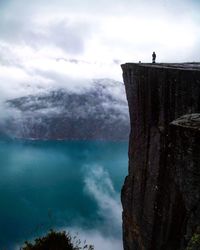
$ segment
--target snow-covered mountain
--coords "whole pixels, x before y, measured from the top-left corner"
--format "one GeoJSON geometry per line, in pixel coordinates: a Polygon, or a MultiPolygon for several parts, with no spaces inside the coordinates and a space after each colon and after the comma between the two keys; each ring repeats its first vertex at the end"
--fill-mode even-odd
{"type": "Polygon", "coordinates": [[[10,136],[19,138],[46,139],[93,139],[122,140],[128,138],[129,128],[128,108],[123,83],[108,79],[95,79],[90,88],[74,91],[69,91],[66,89],[62,88],[51,90],[35,95],[30,95],[6,101],[7,106],[10,111],[10,114],[4,122],[0,126],[3,132],[10,136]]]}

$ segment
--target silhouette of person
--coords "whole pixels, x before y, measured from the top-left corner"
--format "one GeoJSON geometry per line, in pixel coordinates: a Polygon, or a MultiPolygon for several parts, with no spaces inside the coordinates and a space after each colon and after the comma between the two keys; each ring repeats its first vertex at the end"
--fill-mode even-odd
{"type": "Polygon", "coordinates": [[[157,53],[153,52],[152,57],[152,63],[155,63],[156,58],[156,54],[157,53]]]}

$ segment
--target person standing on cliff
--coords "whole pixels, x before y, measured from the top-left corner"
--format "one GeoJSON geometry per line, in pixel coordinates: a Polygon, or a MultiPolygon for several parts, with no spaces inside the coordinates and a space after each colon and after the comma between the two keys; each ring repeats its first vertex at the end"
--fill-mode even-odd
{"type": "Polygon", "coordinates": [[[155,63],[156,58],[156,54],[157,53],[153,52],[152,57],[152,63],[155,63]]]}

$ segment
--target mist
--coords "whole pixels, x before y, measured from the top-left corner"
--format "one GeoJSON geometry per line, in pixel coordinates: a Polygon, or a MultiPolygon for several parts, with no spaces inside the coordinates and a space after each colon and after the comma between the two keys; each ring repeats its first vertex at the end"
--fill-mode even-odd
{"type": "Polygon", "coordinates": [[[122,209],[120,199],[120,191],[122,183],[127,171],[127,142],[123,142],[119,143],[115,142],[59,141],[27,141],[15,140],[11,142],[6,140],[0,140],[0,146],[1,170],[0,195],[2,198],[1,214],[0,218],[1,224],[0,230],[2,237],[0,244],[2,248],[6,246],[7,249],[19,249],[25,240],[32,240],[39,236],[46,234],[49,229],[69,231],[71,235],[76,235],[83,242],[86,240],[88,244],[93,244],[97,250],[103,249],[106,250],[122,250],[122,229],[121,225],[122,215],[122,209]],[[10,204],[9,208],[5,210],[7,204],[10,204]]]}
{"type": "Polygon", "coordinates": [[[90,1],[61,1],[51,2],[44,0],[28,2],[24,1],[1,1],[0,32],[0,99],[3,100],[36,92],[40,90],[65,83],[70,88],[81,88],[83,83],[82,79],[109,78],[122,81],[120,64],[128,61],[139,62],[150,62],[152,51],[157,51],[157,62],[167,62],[194,61],[199,60],[199,21],[198,17],[200,6],[197,1],[144,1],[113,1],[97,3],[90,1]]]}
{"type": "Polygon", "coordinates": [[[83,168],[84,172],[89,173],[85,176],[84,183],[85,183],[84,190],[86,194],[90,196],[97,203],[98,207],[98,214],[102,217],[104,222],[99,229],[89,230],[84,230],[79,227],[75,228],[67,228],[66,231],[70,231],[74,236],[78,232],[78,236],[83,243],[85,239],[88,244],[93,244],[96,250],[122,250],[122,232],[121,228],[122,220],[122,210],[120,200],[120,194],[115,191],[113,184],[108,172],[102,166],[96,165],[97,166],[88,165],[83,168]]]}

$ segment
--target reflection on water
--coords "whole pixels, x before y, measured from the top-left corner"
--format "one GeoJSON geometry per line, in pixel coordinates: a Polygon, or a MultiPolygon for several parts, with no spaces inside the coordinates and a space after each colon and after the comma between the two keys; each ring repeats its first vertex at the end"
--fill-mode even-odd
{"type": "Polygon", "coordinates": [[[105,245],[103,250],[112,250],[111,245],[115,247],[115,250],[120,249],[121,231],[121,218],[120,191],[127,168],[127,142],[79,141],[21,141],[0,139],[0,198],[1,202],[0,209],[0,248],[13,249],[13,246],[33,237],[51,228],[68,228],[73,231],[78,230],[85,237],[89,237],[88,241],[93,241],[98,245],[102,241],[105,245]],[[108,241],[112,238],[112,244],[108,241]]]}

